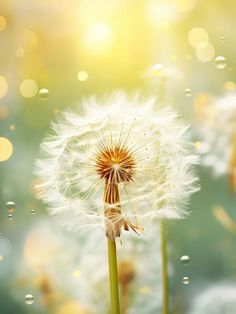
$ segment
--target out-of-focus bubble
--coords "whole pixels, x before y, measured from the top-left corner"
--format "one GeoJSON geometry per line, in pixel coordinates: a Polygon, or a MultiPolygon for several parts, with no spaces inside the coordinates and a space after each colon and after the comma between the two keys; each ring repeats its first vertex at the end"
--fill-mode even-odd
{"type": "Polygon", "coordinates": [[[189,11],[193,9],[196,3],[196,0],[172,0],[172,2],[174,6],[177,10],[181,12],[185,12],[189,11]]]}
{"type": "Polygon", "coordinates": [[[180,257],[180,260],[182,264],[187,265],[188,265],[190,261],[190,257],[188,255],[184,255],[180,257]]]}
{"type": "Polygon", "coordinates": [[[215,59],[215,64],[217,69],[224,69],[227,65],[225,57],[221,56],[217,56],[215,59]]]}
{"type": "Polygon", "coordinates": [[[151,292],[151,288],[147,286],[142,286],[144,287],[140,287],[138,290],[139,293],[143,295],[148,294],[151,292]]]}
{"type": "Polygon", "coordinates": [[[8,220],[11,220],[9,221],[13,220],[13,214],[8,214],[8,220]]]}
{"type": "Polygon", "coordinates": [[[226,39],[225,39],[224,35],[223,37],[222,35],[220,39],[222,43],[224,43],[226,39]]]}
{"type": "Polygon", "coordinates": [[[45,88],[43,88],[39,90],[39,96],[41,100],[47,100],[49,96],[49,90],[45,88]]]}
{"type": "Polygon", "coordinates": [[[200,44],[201,46],[209,41],[209,37],[207,31],[202,28],[196,27],[198,28],[194,28],[189,32],[188,39],[189,43],[192,47],[197,48],[198,48],[200,44]]]}
{"type": "Polygon", "coordinates": [[[88,78],[88,73],[85,71],[80,71],[77,76],[78,80],[84,82],[82,81],[86,81],[88,78]]]}
{"type": "Polygon", "coordinates": [[[0,137],[0,162],[6,161],[7,160],[12,156],[13,150],[13,146],[9,139],[8,139],[4,137],[0,137]]]}
{"type": "Polygon", "coordinates": [[[25,52],[23,48],[22,47],[18,47],[15,52],[15,53],[18,58],[23,58],[25,56],[25,52]]]}
{"type": "Polygon", "coordinates": [[[4,120],[8,118],[9,116],[9,111],[7,107],[5,106],[0,106],[0,120],[4,120]]]}
{"type": "Polygon", "coordinates": [[[0,98],[3,98],[6,94],[8,90],[8,84],[5,78],[6,77],[0,76],[0,98]]]}
{"type": "Polygon", "coordinates": [[[16,128],[14,124],[10,124],[12,125],[9,125],[9,130],[11,131],[15,131],[16,128]]]}
{"type": "Polygon", "coordinates": [[[184,285],[188,285],[190,282],[190,281],[189,277],[185,276],[182,278],[182,282],[184,285]]]}
{"type": "Polygon", "coordinates": [[[192,95],[192,90],[190,88],[186,88],[184,92],[185,92],[185,96],[187,97],[191,97],[192,95]]]}
{"type": "Polygon", "coordinates": [[[25,303],[28,305],[32,305],[34,302],[34,298],[32,294],[26,294],[25,297],[25,303]]]}
{"type": "Polygon", "coordinates": [[[7,26],[7,21],[5,17],[4,16],[0,16],[0,31],[3,31],[7,26]]]}
{"type": "Polygon", "coordinates": [[[152,68],[152,74],[155,76],[162,76],[163,74],[163,65],[161,64],[155,64],[152,68]]]}
{"type": "Polygon", "coordinates": [[[8,213],[13,214],[14,213],[16,209],[16,205],[15,202],[11,201],[10,201],[6,203],[6,206],[8,213]]]}
{"type": "Polygon", "coordinates": [[[202,145],[202,142],[200,141],[196,141],[194,144],[194,145],[197,150],[201,149],[202,145]]]}
{"type": "Polygon", "coordinates": [[[81,276],[81,271],[80,270],[76,270],[73,272],[73,276],[77,278],[80,278],[81,276]]]}
{"type": "Polygon", "coordinates": [[[31,214],[35,214],[36,212],[36,210],[35,209],[31,209],[30,212],[31,214]]]}
{"type": "Polygon", "coordinates": [[[112,31],[109,25],[103,22],[99,22],[97,23],[92,25],[87,31],[84,35],[84,40],[85,46],[87,50],[90,54],[101,54],[106,52],[110,46],[111,45],[112,37],[112,31]]]}
{"type": "Polygon", "coordinates": [[[224,89],[227,91],[231,91],[235,90],[236,86],[234,82],[230,81],[228,81],[224,83],[224,89]]]}
{"type": "Polygon", "coordinates": [[[9,239],[5,238],[6,237],[1,237],[0,240],[0,255],[4,256],[8,256],[12,251],[12,244],[9,239]]]}
{"type": "Polygon", "coordinates": [[[195,51],[197,59],[202,62],[207,62],[211,61],[214,58],[215,54],[215,50],[214,46],[210,43],[208,42],[203,43],[199,44],[195,51]]]}
{"type": "Polygon", "coordinates": [[[34,97],[37,93],[38,89],[37,83],[34,80],[30,79],[26,79],[22,81],[19,88],[21,95],[26,98],[30,98],[34,97]]]}

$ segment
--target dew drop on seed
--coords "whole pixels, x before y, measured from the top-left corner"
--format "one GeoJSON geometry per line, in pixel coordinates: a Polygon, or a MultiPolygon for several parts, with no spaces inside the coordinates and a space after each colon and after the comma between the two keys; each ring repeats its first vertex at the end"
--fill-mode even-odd
{"type": "Polygon", "coordinates": [[[182,264],[187,265],[188,265],[190,261],[190,257],[188,255],[184,255],[180,257],[180,260],[182,264]]]}
{"type": "Polygon", "coordinates": [[[185,96],[187,97],[191,97],[192,96],[192,92],[191,89],[187,88],[185,90],[185,96]]]}
{"type": "Polygon", "coordinates": [[[28,305],[30,305],[34,303],[34,298],[32,294],[26,294],[25,297],[25,303],[28,305]]]}
{"type": "Polygon", "coordinates": [[[182,278],[182,282],[184,285],[188,285],[190,282],[189,277],[185,276],[182,278]]]}
{"type": "Polygon", "coordinates": [[[48,89],[44,88],[43,88],[39,90],[39,96],[41,100],[47,100],[49,95],[49,93],[48,89]]]}
{"type": "Polygon", "coordinates": [[[10,201],[6,203],[6,207],[9,214],[13,214],[14,213],[16,208],[16,204],[14,202],[10,201]]]}
{"type": "Polygon", "coordinates": [[[224,69],[227,65],[225,57],[221,56],[217,56],[215,59],[216,68],[219,69],[224,69]]]}

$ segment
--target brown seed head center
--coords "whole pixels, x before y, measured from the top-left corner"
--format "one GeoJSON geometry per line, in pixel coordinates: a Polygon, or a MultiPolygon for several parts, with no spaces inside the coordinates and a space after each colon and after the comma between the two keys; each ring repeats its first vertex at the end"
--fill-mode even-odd
{"type": "Polygon", "coordinates": [[[103,149],[97,154],[96,159],[96,169],[101,178],[105,179],[106,183],[111,184],[117,184],[123,182],[128,182],[133,180],[135,165],[135,161],[131,151],[124,147],[122,147],[118,146],[112,147],[107,147],[103,149]]]}

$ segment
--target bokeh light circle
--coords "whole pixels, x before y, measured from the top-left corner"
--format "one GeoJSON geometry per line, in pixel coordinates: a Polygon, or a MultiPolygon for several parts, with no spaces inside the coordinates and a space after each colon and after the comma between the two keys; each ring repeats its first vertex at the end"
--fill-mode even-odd
{"type": "Polygon", "coordinates": [[[10,140],[4,137],[0,137],[0,162],[8,160],[11,156],[13,152],[13,146],[10,140]]]}

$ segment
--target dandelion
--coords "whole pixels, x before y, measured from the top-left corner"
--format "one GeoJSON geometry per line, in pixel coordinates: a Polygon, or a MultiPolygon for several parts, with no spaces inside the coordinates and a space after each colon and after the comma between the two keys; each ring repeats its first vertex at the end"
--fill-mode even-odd
{"type": "Polygon", "coordinates": [[[37,188],[39,197],[48,204],[50,213],[55,216],[59,223],[71,230],[80,232],[100,226],[105,227],[106,234],[108,239],[108,248],[112,307],[115,313],[119,313],[117,264],[116,263],[116,238],[121,235],[122,230],[129,231],[140,234],[147,223],[154,218],[165,219],[179,219],[185,217],[187,213],[185,206],[191,194],[197,190],[196,183],[196,178],[192,170],[192,165],[197,162],[197,158],[189,152],[189,145],[184,138],[184,134],[187,128],[178,122],[176,114],[169,110],[162,110],[154,111],[155,97],[143,100],[139,94],[129,97],[124,92],[116,92],[104,101],[98,102],[95,97],[82,101],[82,114],[71,111],[63,113],[56,123],[52,124],[53,134],[48,136],[42,143],[40,156],[36,163],[36,173],[41,182],[37,188]]]}
{"type": "Polygon", "coordinates": [[[202,156],[202,162],[204,165],[212,167],[216,175],[228,174],[228,182],[229,188],[232,192],[236,184],[236,118],[236,93],[230,93],[223,97],[217,99],[211,100],[211,102],[205,105],[202,111],[205,113],[201,115],[201,129],[198,130],[200,138],[204,144],[199,151],[202,156]]]}
{"type": "Polygon", "coordinates": [[[236,286],[230,283],[219,283],[209,288],[204,291],[194,300],[191,312],[189,313],[194,314],[220,314],[222,313],[227,314],[231,314],[235,312],[236,304],[236,297],[235,299],[236,291],[236,286]]]}

